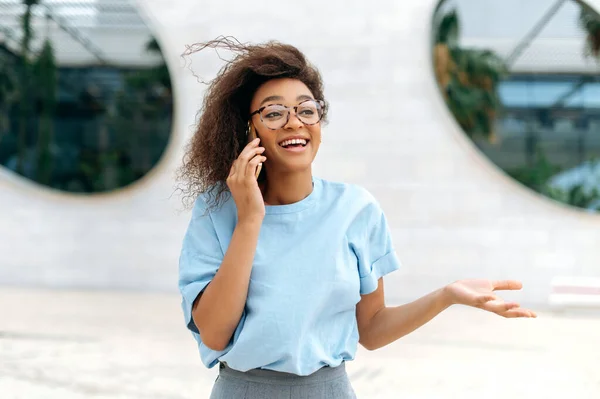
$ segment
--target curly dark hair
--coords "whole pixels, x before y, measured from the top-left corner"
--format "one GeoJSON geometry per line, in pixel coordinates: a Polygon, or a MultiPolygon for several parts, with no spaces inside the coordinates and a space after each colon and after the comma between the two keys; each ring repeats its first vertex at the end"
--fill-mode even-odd
{"type": "MultiPolygon", "coordinates": [[[[273,78],[291,78],[300,80],[308,87],[316,98],[325,101],[322,78],[316,67],[309,63],[303,53],[293,46],[275,41],[252,45],[241,43],[234,39],[222,37],[213,40],[188,46],[183,56],[187,56],[206,48],[223,49],[233,52],[237,55],[219,71],[215,79],[208,83],[208,88],[204,98],[195,132],[186,147],[182,165],[178,172],[178,178],[182,183],[183,200],[186,207],[192,205],[200,194],[208,193],[209,207],[218,206],[223,196],[228,190],[225,182],[233,163],[247,143],[247,126],[249,119],[251,99],[260,85],[273,78]]],[[[327,105],[324,110],[322,122],[326,122],[327,105]]],[[[264,172],[258,179],[264,179],[264,172]]]]}

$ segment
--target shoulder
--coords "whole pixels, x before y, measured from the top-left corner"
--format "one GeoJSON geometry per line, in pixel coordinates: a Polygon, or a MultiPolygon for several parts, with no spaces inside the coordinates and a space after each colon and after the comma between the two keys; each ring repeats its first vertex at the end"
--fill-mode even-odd
{"type": "Polygon", "coordinates": [[[235,212],[235,206],[231,195],[228,191],[224,191],[218,196],[216,196],[217,190],[209,190],[199,194],[195,200],[192,210],[192,219],[206,218],[207,219],[220,218],[235,212]]]}
{"type": "Polygon", "coordinates": [[[219,202],[215,205],[214,196],[205,193],[196,196],[191,213],[191,218],[188,225],[186,236],[186,241],[191,241],[195,247],[200,247],[204,245],[209,245],[213,238],[217,237],[225,231],[229,230],[233,231],[237,215],[234,203],[229,193],[220,198],[219,202]]]}
{"type": "Polygon", "coordinates": [[[366,207],[377,207],[379,206],[378,202],[373,194],[365,188],[359,185],[355,184],[319,179],[322,186],[323,196],[333,200],[339,203],[351,202],[361,208],[366,207]]]}
{"type": "Polygon", "coordinates": [[[354,220],[354,222],[363,222],[369,224],[371,220],[379,219],[383,214],[380,204],[372,193],[360,185],[319,179],[322,186],[322,199],[325,204],[328,204],[330,209],[334,209],[336,214],[343,213],[345,217],[354,220]]]}

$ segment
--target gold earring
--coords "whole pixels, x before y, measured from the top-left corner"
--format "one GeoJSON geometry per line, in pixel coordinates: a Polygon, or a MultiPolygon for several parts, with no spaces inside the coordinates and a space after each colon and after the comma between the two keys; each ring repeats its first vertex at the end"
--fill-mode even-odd
{"type": "Polygon", "coordinates": [[[247,141],[249,142],[257,138],[256,130],[253,127],[250,121],[248,122],[247,133],[247,141]]]}

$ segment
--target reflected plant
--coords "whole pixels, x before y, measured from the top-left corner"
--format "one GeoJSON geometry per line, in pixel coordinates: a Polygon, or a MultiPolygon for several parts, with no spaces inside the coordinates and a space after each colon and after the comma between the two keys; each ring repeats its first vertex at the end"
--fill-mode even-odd
{"type": "Polygon", "coordinates": [[[549,190],[547,183],[553,176],[562,171],[562,170],[559,166],[551,164],[543,151],[538,147],[536,151],[534,160],[532,164],[527,166],[508,170],[505,171],[516,180],[535,191],[540,192],[549,190]]]}
{"type": "Polygon", "coordinates": [[[583,183],[575,183],[565,187],[561,187],[551,184],[552,178],[564,171],[563,168],[553,164],[548,160],[544,152],[539,147],[536,151],[535,159],[532,165],[506,171],[511,177],[533,190],[538,192],[556,201],[573,206],[593,211],[600,211],[600,188],[589,189],[583,183]]]}
{"type": "MultiPolygon", "coordinates": [[[[102,192],[125,186],[144,176],[162,154],[169,139],[173,108],[170,77],[167,66],[157,41],[151,35],[142,48],[151,55],[145,58],[151,64],[144,67],[100,65],[76,66],[58,66],[53,46],[58,42],[44,41],[42,48],[34,47],[34,37],[41,33],[37,31],[38,5],[46,11],[48,34],[54,28],[64,28],[61,22],[52,17],[53,6],[38,0],[18,0],[22,5],[21,30],[17,49],[10,51],[7,58],[0,54],[0,140],[4,139],[0,159],[1,164],[23,176],[56,189],[74,192],[102,192]],[[59,88],[62,95],[58,97],[59,88]]],[[[79,41],[87,51],[91,51],[74,29],[68,32],[72,40],[79,41]]]]}
{"type": "Polygon", "coordinates": [[[24,174],[25,160],[27,149],[27,128],[30,117],[31,110],[30,89],[31,67],[29,59],[30,46],[33,35],[31,24],[32,11],[32,7],[38,4],[40,0],[23,0],[23,3],[26,7],[23,15],[21,19],[22,29],[21,49],[20,54],[21,63],[18,96],[19,94],[19,123],[18,146],[17,165],[16,169],[19,174],[24,174]]]}
{"type": "Polygon", "coordinates": [[[52,157],[50,151],[53,134],[53,124],[57,99],[57,70],[52,43],[47,39],[44,44],[41,52],[33,67],[37,94],[40,105],[40,110],[37,147],[37,165],[36,170],[37,174],[36,179],[39,183],[50,185],[52,172],[52,157]]]}
{"type": "Polygon", "coordinates": [[[588,56],[592,56],[596,58],[600,58],[600,15],[593,9],[589,5],[581,4],[581,8],[579,16],[579,24],[586,34],[586,53],[588,56]]]}
{"type": "Polygon", "coordinates": [[[156,149],[161,147],[161,154],[164,149],[163,145],[157,146],[153,140],[168,140],[164,135],[168,135],[173,103],[171,88],[171,82],[168,69],[157,41],[152,36],[145,46],[145,50],[155,54],[159,62],[154,66],[129,72],[125,74],[123,87],[117,94],[108,122],[119,141],[117,145],[119,149],[119,164],[118,179],[121,186],[128,184],[144,175],[157,161],[156,149]]]}
{"type": "Polygon", "coordinates": [[[14,73],[14,65],[7,59],[1,59],[0,62],[0,143],[1,143],[4,135],[9,129],[9,123],[10,119],[9,115],[10,109],[17,97],[16,94],[16,90],[18,83],[18,78],[14,73]]]}
{"type": "Polygon", "coordinates": [[[497,86],[500,80],[507,72],[506,66],[503,60],[492,51],[488,50],[463,48],[459,44],[460,22],[456,10],[436,16],[437,22],[434,29],[434,48],[433,59],[436,79],[446,103],[463,130],[469,137],[482,136],[492,142],[496,141],[494,126],[501,104],[497,91],[497,86]]]}
{"type": "Polygon", "coordinates": [[[165,88],[171,91],[171,81],[169,72],[160,47],[156,38],[152,37],[146,44],[146,50],[150,53],[154,54],[160,58],[159,64],[155,67],[150,70],[153,76],[153,80],[158,82],[165,88]]]}
{"type": "Polygon", "coordinates": [[[542,194],[554,200],[559,202],[591,211],[600,211],[600,191],[597,187],[590,191],[585,188],[583,184],[577,184],[566,190],[550,186],[545,186],[541,191],[542,194]]]}

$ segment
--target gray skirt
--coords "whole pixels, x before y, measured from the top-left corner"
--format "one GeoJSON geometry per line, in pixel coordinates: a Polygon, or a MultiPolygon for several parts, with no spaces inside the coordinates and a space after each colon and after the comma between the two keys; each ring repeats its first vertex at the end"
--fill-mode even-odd
{"type": "Polygon", "coordinates": [[[282,398],[289,399],[357,399],[349,380],[344,363],[337,367],[325,367],[308,376],[300,376],[293,374],[258,369],[242,372],[232,369],[221,362],[218,376],[209,399],[278,399],[282,398]]]}

